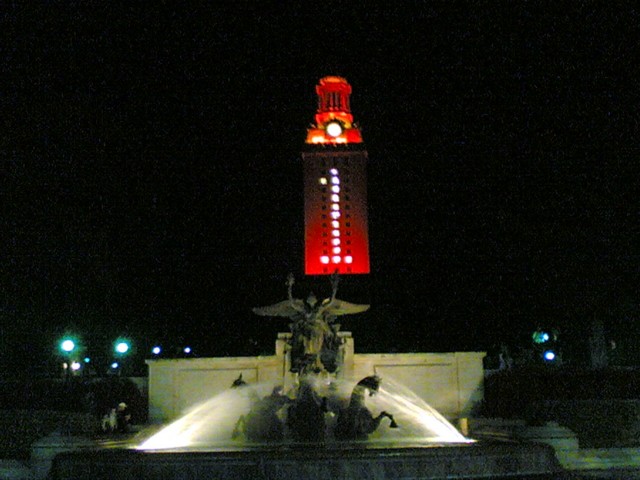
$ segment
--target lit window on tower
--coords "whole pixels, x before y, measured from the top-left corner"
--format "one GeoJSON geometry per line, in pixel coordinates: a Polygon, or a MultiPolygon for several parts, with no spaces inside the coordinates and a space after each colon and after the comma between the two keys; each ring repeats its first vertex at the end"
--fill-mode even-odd
{"type": "MultiPolygon", "coordinates": [[[[340,197],[338,193],[333,193],[330,198],[331,203],[330,206],[332,213],[340,213],[340,197]]],[[[337,240],[339,243],[339,238],[341,234],[340,229],[340,224],[335,218],[331,223],[333,241],[337,240]]],[[[335,185],[339,183],[339,174],[338,169],[332,167],[329,171],[331,183],[335,185]]],[[[331,258],[331,262],[335,264],[340,262],[342,258],[338,255],[340,252],[340,248],[335,246],[331,252],[335,255],[331,258]]],[[[324,254],[320,258],[320,262],[323,264],[329,264],[329,257],[324,254]]],[[[321,177],[320,185],[325,185],[327,181],[326,177],[321,177]]],[[[327,228],[327,224],[323,222],[323,228],[327,228]]],[[[326,201],[326,197],[322,196],[323,200],[326,201]]],[[[326,235],[326,230],[322,235],[326,235]]]]}

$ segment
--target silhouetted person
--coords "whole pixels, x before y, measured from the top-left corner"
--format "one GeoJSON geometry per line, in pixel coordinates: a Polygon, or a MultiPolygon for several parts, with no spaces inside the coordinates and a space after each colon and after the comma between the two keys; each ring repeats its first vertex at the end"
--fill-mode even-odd
{"type": "Polygon", "coordinates": [[[127,433],[129,430],[129,426],[131,418],[131,415],[127,406],[125,402],[121,402],[118,406],[116,413],[117,417],[117,431],[120,433],[127,433]]]}

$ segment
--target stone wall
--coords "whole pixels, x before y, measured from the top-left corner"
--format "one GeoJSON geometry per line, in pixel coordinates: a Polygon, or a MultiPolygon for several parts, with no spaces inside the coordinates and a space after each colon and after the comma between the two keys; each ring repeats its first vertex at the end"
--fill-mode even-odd
{"type": "Polygon", "coordinates": [[[354,354],[354,373],[353,378],[358,379],[374,373],[384,380],[389,379],[408,388],[427,403],[449,419],[455,419],[469,416],[475,407],[483,398],[483,352],[453,352],[449,353],[416,353],[394,354],[354,354]]]}
{"type": "Polygon", "coordinates": [[[241,373],[245,382],[252,383],[273,382],[282,384],[283,372],[282,360],[275,356],[267,357],[243,357],[151,360],[147,361],[149,368],[149,422],[164,422],[178,417],[191,406],[207,399],[211,398],[229,388],[233,382],[241,373]]]}
{"type": "MultiPolygon", "coordinates": [[[[356,354],[352,337],[349,332],[341,332],[345,348],[344,363],[338,377],[355,380],[374,374],[394,382],[408,388],[451,420],[467,416],[483,397],[483,370],[482,363],[485,352],[421,353],[399,354],[356,354]]],[[[149,421],[161,423],[178,417],[189,407],[214,396],[229,388],[232,383],[240,374],[247,383],[271,382],[283,385],[287,390],[295,385],[295,376],[289,372],[290,365],[286,350],[289,334],[283,333],[278,336],[275,356],[148,360],[149,374],[149,421]]]]}

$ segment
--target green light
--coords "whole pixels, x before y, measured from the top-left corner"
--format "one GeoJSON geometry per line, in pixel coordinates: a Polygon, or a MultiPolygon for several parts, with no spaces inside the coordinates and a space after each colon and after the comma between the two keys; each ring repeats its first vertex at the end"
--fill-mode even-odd
{"type": "Polygon", "coordinates": [[[550,335],[546,332],[539,330],[538,330],[533,333],[532,338],[533,342],[537,344],[541,344],[546,342],[550,340],[550,335]]]}

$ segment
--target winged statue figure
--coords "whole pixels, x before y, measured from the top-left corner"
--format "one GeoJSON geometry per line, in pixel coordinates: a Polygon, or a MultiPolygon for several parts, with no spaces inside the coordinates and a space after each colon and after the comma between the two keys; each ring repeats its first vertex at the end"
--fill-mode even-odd
{"type": "Polygon", "coordinates": [[[291,343],[291,371],[301,373],[310,371],[317,372],[326,371],[333,373],[339,366],[341,340],[338,336],[339,324],[335,323],[337,316],[360,313],[369,309],[369,305],[350,303],[336,298],[339,278],[337,273],[331,276],[332,296],[319,302],[312,292],[306,300],[294,298],[292,291],[295,282],[293,274],[289,274],[287,281],[288,291],[288,299],[269,306],[252,308],[254,313],[261,316],[280,317],[285,317],[292,320],[290,327],[292,332],[291,343]]]}

